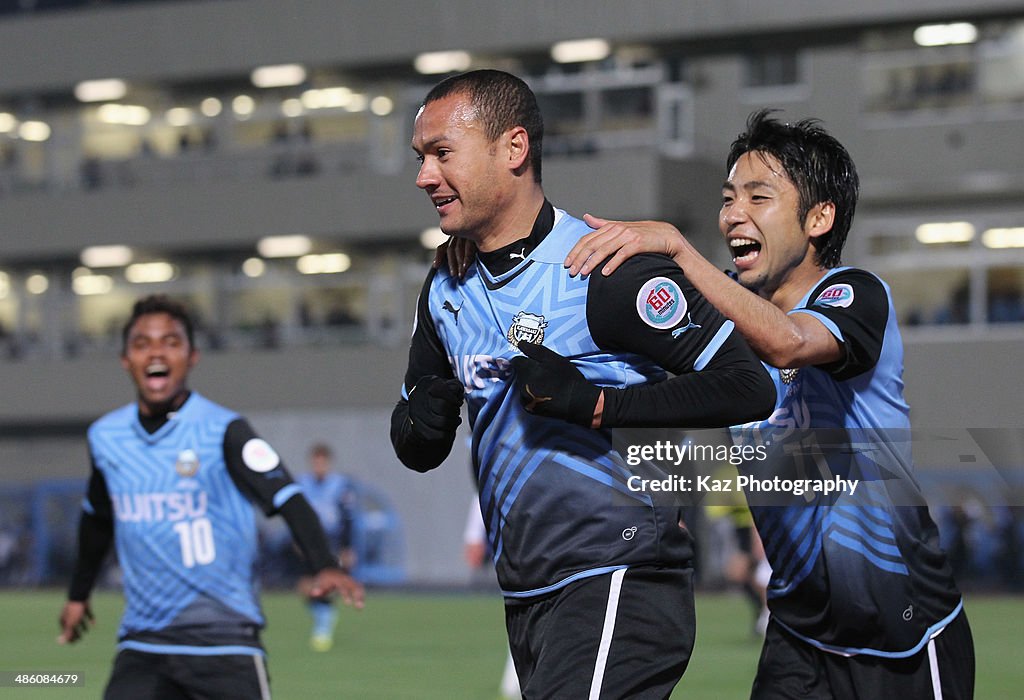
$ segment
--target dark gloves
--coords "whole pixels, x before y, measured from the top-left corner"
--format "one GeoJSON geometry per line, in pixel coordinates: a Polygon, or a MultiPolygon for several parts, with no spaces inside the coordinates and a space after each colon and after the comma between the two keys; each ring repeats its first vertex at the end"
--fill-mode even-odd
{"type": "Polygon", "coordinates": [[[592,426],[596,406],[602,390],[599,386],[590,383],[570,360],[541,345],[520,340],[518,347],[525,356],[515,356],[511,361],[519,389],[520,399],[526,411],[541,416],[558,418],[587,427],[592,426]]]}
{"type": "Polygon", "coordinates": [[[421,378],[409,393],[408,400],[408,416],[412,433],[424,441],[436,441],[452,437],[461,422],[460,410],[465,396],[464,387],[458,379],[443,379],[435,375],[429,375],[421,378]]]}

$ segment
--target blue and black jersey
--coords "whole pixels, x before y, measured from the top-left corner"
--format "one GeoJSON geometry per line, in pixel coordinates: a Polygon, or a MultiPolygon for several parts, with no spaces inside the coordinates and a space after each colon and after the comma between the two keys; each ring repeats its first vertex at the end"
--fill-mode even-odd
{"type": "Polygon", "coordinates": [[[501,587],[508,598],[528,598],[555,590],[577,579],[635,565],[683,566],[693,555],[689,534],[679,527],[679,507],[655,505],[649,495],[626,488],[632,470],[612,448],[611,427],[657,425],[664,406],[623,388],[670,381],[675,402],[685,406],[683,420],[690,427],[725,426],[740,416],[764,416],[770,411],[771,387],[756,358],[727,321],[692,286],[668,258],[644,255],[629,261],[611,276],[570,277],[563,264],[567,252],[591,228],[546,202],[529,237],[500,250],[481,254],[462,281],[445,271],[431,271],[420,296],[403,396],[392,417],[392,440],[403,463],[421,471],[437,466],[447,455],[454,437],[434,444],[421,444],[409,429],[407,397],[422,376],[456,377],[464,385],[472,437],[472,455],[482,511],[501,587]],[[602,429],[595,430],[525,412],[515,388],[510,364],[522,340],[538,343],[572,360],[586,378],[606,388],[602,429]]]}
{"type": "Polygon", "coordinates": [[[280,511],[294,513],[289,522],[309,561],[317,570],[333,563],[315,517],[274,450],[237,414],[193,392],[178,410],[154,422],[140,417],[136,404],[126,405],[98,419],[87,432],[93,466],[80,529],[80,555],[69,598],[86,600],[112,534],[122,572],[126,606],[119,632],[119,647],[155,653],[261,653],[258,633],[264,622],[257,597],[257,535],[253,503],[269,515],[280,511]]]}
{"type": "Polygon", "coordinates": [[[339,550],[352,546],[353,524],[356,505],[356,494],[351,481],[343,474],[332,472],[319,479],[311,472],[300,474],[295,480],[319,519],[331,546],[339,550]]]}
{"type": "Polygon", "coordinates": [[[823,649],[847,654],[862,653],[894,657],[912,655],[959,613],[961,599],[912,469],[909,409],[903,397],[903,347],[888,286],[873,274],[854,268],[831,269],[789,313],[814,315],[836,338],[845,352],[842,360],[832,364],[791,369],[768,368],[777,388],[777,407],[767,420],[734,428],[735,440],[769,446],[768,459],[747,463],[742,469],[757,478],[856,479],[857,490],[793,497],[748,493],[748,499],[773,572],[767,595],[773,618],[795,635],[823,649]]]}

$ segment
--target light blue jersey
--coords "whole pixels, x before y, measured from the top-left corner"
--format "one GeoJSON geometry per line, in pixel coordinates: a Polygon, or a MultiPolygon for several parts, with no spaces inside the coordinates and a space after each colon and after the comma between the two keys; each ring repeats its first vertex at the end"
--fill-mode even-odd
{"type": "Polygon", "coordinates": [[[304,473],[296,476],[296,482],[301,488],[304,495],[317,515],[330,542],[336,547],[345,535],[345,531],[349,525],[346,519],[352,515],[346,511],[351,507],[353,499],[352,484],[346,476],[338,473],[327,473],[323,479],[317,479],[313,473],[304,473]]]}
{"type": "Polygon", "coordinates": [[[780,495],[748,490],[747,497],[773,573],[767,594],[773,617],[792,633],[821,648],[842,653],[865,653],[883,656],[910,656],[959,612],[960,598],[912,469],[909,409],[903,397],[903,347],[888,286],[872,274],[848,267],[831,270],[789,313],[810,315],[820,321],[845,348],[846,358],[836,365],[793,369],[767,367],[777,387],[777,408],[768,420],[733,428],[736,441],[770,446],[769,459],[747,463],[743,472],[758,479],[842,479],[856,482],[856,487],[832,494],[780,495]]]}
{"type": "MultiPolygon", "coordinates": [[[[138,421],[138,407],[131,403],[104,416],[89,427],[88,440],[95,467],[103,474],[110,499],[110,505],[86,501],[85,508],[94,512],[112,509],[117,555],[122,568],[126,607],[119,633],[120,638],[187,622],[196,623],[195,609],[204,611],[202,624],[217,623],[218,617],[231,622],[246,621],[258,628],[264,621],[258,604],[255,566],[257,537],[253,507],[229,475],[224,462],[225,431],[239,416],[193,392],[185,404],[156,433],[148,434],[138,421]]],[[[276,464],[276,454],[270,459],[253,454],[251,463],[270,472],[276,464]]]]}
{"type": "Polygon", "coordinates": [[[507,598],[527,598],[556,590],[580,578],[639,564],[681,566],[693,555],[688,534],[679,527],[679,507],[655,505],[649,495],[627,487],[632,471],[612,446],[610,430],[597,430],[534,415],[524,409],[513,381],[510,360],[520,354],[517,344],[523,340],[540,344],[572,360],[587,379],[600,385],[617,388],[662,381],[668,373],[651,359],[634,352],[613,350],[596,342],[592,324],[598,318],[607,326],[629,328],[637,337],[655,334],[673,360],[673,373],[696,372],[730,335],[731,327],[709,305],[691,306],[691,317],[683,313],[698,297],[667,258],[654,263],[672,279],[650,275],[632,285],[631,272],[653,263],[639,261],[616,277],[570,277],[562,264],[569,249],[591,228],[557,209],[550,233],[512,269],[495,277],[479,262],[461,281],[440,269],[425,290],[432,340],[464,387],[473,436],[472,452],[481,505],[500,584],[507,598]],[[610,309],[594,307],[596,285],[627,299],[630,316],[638,331],[609,316],[610,309]],[[684,336],[671,331],[685,326],[694,329],[684,336]]]}

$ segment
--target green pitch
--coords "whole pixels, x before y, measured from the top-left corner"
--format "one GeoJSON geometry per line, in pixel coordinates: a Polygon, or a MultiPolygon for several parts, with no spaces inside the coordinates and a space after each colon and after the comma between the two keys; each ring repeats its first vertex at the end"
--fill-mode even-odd
{"type": "MultiPolygon", "coordinates": [[[[364,700],[496,700],[506,652],[501,605],[496,597],[477,594],[420,594],[371,591],[365,611],[342,610],[334,649],[323,654],[310,651],[308,645],[309,619],[299,599],[294,594],[273,592],[263,596],[269,624],[265,636],[274,696],[278,700],[337,697],[364,700]]],[[[0,672],[54,672],[83,674],[84,688],[0,688],[0,699],[99,699],[110,667],[121,604],[118,594],[99,594],[93,602],[98,624],[83,642],[71,647],[56,646],[57,618],[63,599],[59,591],[2,591],[0,597],[3,622],[0,626],[0,672]]],[[[698,594],[698,637],[691,664],[673,697],[694,700],[747,697],[760,645],[749,636],[750,613],[744,600],[734,596],[698,594]]],[[[1018,698],[1024,683],[1024,666],[1019,659],[1019,626],[1024,617],[1024,598],[974,597],[966,601],[977,648],[978,669],[977,698],[998,700],[1018,698]]]]}

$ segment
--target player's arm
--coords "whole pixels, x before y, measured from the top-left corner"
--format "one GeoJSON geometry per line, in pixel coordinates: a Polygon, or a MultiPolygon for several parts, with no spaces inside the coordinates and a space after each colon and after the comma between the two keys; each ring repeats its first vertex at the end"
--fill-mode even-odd
{"type": "Polygon", "coordinates": [[[62,644],[77,642],[88,629],[94,619],[89,604],[89,597],[101,570],[103,562],[113,540],[113,520],[106,482],[100,471],[93,465],[78,530],[78,553],[68,593],[68,599],[63,608],[59,620],[61,631],[57,641],[62,644]]]}
{"type": "Polygon", "coordinates": [[[720,427],[766,418],[774,408],[775,388],[764,368],[726,319],[688,283],[680,270],[664,256],[644,256],[629,261],[611,277],[592,277],[588,291],[587,320],[594,342],[604,350],[640,355],[676,375],[661,383],[632,385],[622,389],[592,386],[569,360],[545,348],[520,342],[519,347],[526,356],[512,359],[521,398],[528,411],[595,427],[720,427]]]}
{"type": "Polygon", "coordinates": [[[744,288],[706,260],[676,228],[669,223],[652,221],[629,222],[611,221],[587,215],[585,219],[596,231],[581,238],[565,260],[571,274],[588,274],[599,267],[602,275],[610,274],[629,258],[640,253],[657,253],[670,256],[685,273],[687,278],[725,317],[730,318],[755,352],[765,362],[773,367],[789,368],[832,363],[841,360],[844,353],[834,335],[813,317],[787,314],[771,302],[744,288]]]}
{"type": "Polygon", "coordinates": [[[460,381],[456,379],[429,312],[428,295],[432,281],[437,271],[433,268],[428,275],[417,304],[416,321],[409,351],[409,360],[401,397],[393,411],[391,421],[391,440],[397,456],[404,465],[417,471],[424,472],[439,466],[450,453],[461,419],[460,412],[464,397],[464,390],[460,381]]]}
{"type": "Polygon", "coordinates": [[[768,373],[729,321],[692,285],[681,270],[664,257],[648,255],[630,260],[610,276],[591,279],[586,313],[593,338],[600,347],[619,352],[629,352],[648,358],[675,375],[661,383],[632,385],[622,389],[605,388],[601,425],[608,427],[649,427],[662,426],[696,428],[722,427],[765,418],[775,409],[775,389],[768,373]],[[657,289],[663,289],[667,297],[678,295],[675,303],[685,307],[685,313],[658,317],[648,301],[657,289]]]}
{"type": "Polygon", "coordinates": [[[246,420],[239,418],[232,422],[226,430],[223,447],[225,463],[234,482],[241,492],[268,516],[280,514],[284,519],[308,569],[317,577],[314,583],[314,595],[321,595],[332,590],[338,591],[346,603],[362,607],[364,595],[363,587],[340,568],[330,549],[320,521],[276,452],[258,436],[246,420]]]}

